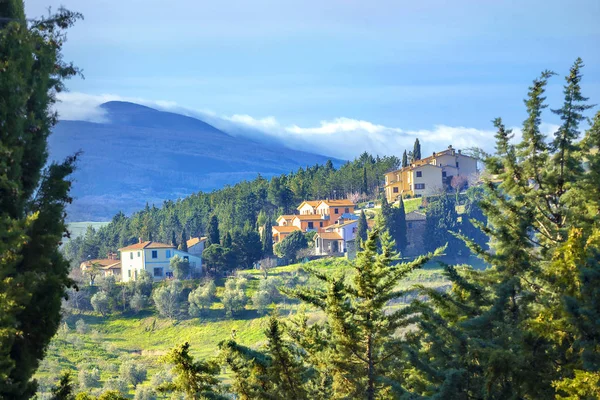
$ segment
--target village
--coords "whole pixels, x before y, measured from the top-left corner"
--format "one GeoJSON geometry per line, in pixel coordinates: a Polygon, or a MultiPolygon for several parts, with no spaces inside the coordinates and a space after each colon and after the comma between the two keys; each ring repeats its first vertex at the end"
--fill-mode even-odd
{"type": "MultiPolygon", "coordinates": [[[[359,248],[357,236],[359,220],[363,213],[369,229],[375,225],[375,216],[380,206],[371,201],[364,203],[362,209],[350,199],[307,199],[297,206],[295,213],[279,215],[271,228],[271,240],[275,247],[294,232],[301,232],[309,239],[308,250],[303,255],[312,259],[326,257],[344,257],[353,260],[359,248]]],[[[400,201],[437,195],[452,190],[455,182],[460,182],[456,190],[464,190],[476,184],[479,170],[476,158],[465,154],[449,145],[444,151],[434,152],[431,156],[411,162],[399,169],[387,172],[384,176],[385,183],[381,194],[391,206],[398,206],[400,201]]],[[[177,247],[171,244],[139,239],[137,243],[120,248],[118,253],[109,253],[106,258],[85,260],[80,265],[81,272],[89,275],[92,268],[95,276],[113,276],[121,282],[135,281],[142,271],[146,271],[156,281],[173,278],[172,259],[176,257],[189,265],[191,275],[200,276],[203,271],[203,253],[206,247],[207,236],[191,237],[177,247]]],[[[413,257],[424,253],[425,230],[427,214],[419,208],[406,213],[406,246],[403,257],[413,257]]],[[[265,226],[260,226],[259,235],[264,235],[265,226]]],[[[258,261],[253,267],[261,268],[258,261]]]]}

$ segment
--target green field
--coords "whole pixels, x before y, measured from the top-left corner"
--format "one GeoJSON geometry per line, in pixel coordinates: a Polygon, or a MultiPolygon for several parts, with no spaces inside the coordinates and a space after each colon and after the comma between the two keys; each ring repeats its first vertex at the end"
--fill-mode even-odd
{"type": "MultiPolygon", "coordinates": [[[[101,386],[111,378],[117,378],[119,365],[125,360],[132,359],[148,368],[148,381],[164,368],[159,361],[160,356],[173,346],[187,341],[191,343],[193,355],[204,360],[217,355],[217,343],[233,336],[241,343],[253,347],[260,346],[264,338],[263,332],[267,317],[259,315],[250,303],[243,312],[233,318],[226,318],[221,302],[216,301],[203,318],[184,317],[180,320],[171,320],[159,317],[151,308],[137,315],[128,313],[104,317],[91,313],[73,314],[66,316],[62,327],[48,349],[47,356],[37,374],[42,391],[47,390],[62,369],[76,370],[82,367],[97,367],[101,372],[101,386]],[[82,319],[86,326],[85,332],[76,332],[76,321],[82,319]]],[[[440,287],[448,284],[437,262],[431,262],[423,268],[415,271],[400,285],[405,290],[418,283],[430,287],[440,287]]],[[[270,269],[269,275],[278,277],[283,285],[293,287],[298,285],[314,287],[319,283],[303,270],[304,263],[270,269]]],[[[351,274],[349,262],[343,258],[314,261],[306,264],[334,273],[351,274]]],[[[246,292],[249,297],[255,292],[263,272],[258,270],[245,270],[237,273],[249,280],[246,292]]],[[[297,311],[299,304],[296,300],[286,299],[277,305],[279,314],[284,317],[297,311]]],[[[222,291],[223,280],[216,282],[218,286],[217,297],[222,291]]],[[[393,307],[401,306],[410,299],[400,300],[393,307]]],[[[323,317],[314,313],[315,320],[323,317]]],[[[222,377],[227,380],[225,372],[222,377]]]]}

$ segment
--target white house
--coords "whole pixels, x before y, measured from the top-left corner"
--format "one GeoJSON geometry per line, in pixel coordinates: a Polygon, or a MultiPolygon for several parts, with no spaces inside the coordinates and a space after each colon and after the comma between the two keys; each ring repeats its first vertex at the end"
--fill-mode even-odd
{"type": "Polygon", "coordinates": [[[121,255],[122,281],[127,282],[132,280],[136,280],[142,270],[146,271],[156,280],[160,280],[174,276],[170,266],[170,259],[176,255],[189,262],[192,270],[200,271],[202,267],[202,260],[199,255],[195,255],[175,249],[172,245],[149,241],[137,243],[120,249],[121,255]]]}
{"type": "Polygon", "coordinates": [[[206,243],[207,238],[205,237],[193,237],[186,241],[188,251],[187,252],[191,254],[196,256],[201,257],[202,253],[204,250],[206,243]]]}
{"type": "Polygon", "coordinates": [[[358,221],[354,220],[341,224],[335,224],[325,228],[324,232],[318,232],[315,236],[315,255],[324,255],[340,253],[345,253],[347,250],[348,242],[353,240],[356,236],[358,221]]]}

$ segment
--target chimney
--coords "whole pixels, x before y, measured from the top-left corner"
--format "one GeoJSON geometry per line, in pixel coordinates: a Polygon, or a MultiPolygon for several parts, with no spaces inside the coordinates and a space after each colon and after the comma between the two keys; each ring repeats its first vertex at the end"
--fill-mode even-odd
{"type": "Polygon", "coordinates": [[[137,243],[142,243],[142,238],[140,237],[138,237],[139,242],[137,243]]]}
{"type": "Polygon", "coordinates": [[[461,154],[462,150],[459,149],[458,152],[458,154],[461,154]]]}
{"type": "Polygon", "coordinates": [[[435,157],[436,153],[437,152],[433,152],[433,156],[435,157]]]}
{"type": "Polygon", "coordinates": [[[450,145],[449,144],[448,149],[452,149],[452,145],[450,145]]]}

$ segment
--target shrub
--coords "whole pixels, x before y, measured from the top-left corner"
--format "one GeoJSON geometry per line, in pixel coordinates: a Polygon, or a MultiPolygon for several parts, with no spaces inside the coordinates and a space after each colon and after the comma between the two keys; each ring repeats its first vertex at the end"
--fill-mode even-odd
{"type": "Polygon", "coordinates": [[[146,379],[147,373],[145,366],[139,363],[132,360],[129,360],[122,363],[119,369],[119,374],[122,379],[127,382],[130,383],[135,387],[146,379]]]}
{"type": "Polygon", "coordinates": [[[227,316],[231,317],[233,314],[243,310],[248,301],[244,291],[247,281],[243,278],[230,278],[225,283],[225,289],[223,293],[222,300],[227,316]]]}
{"type": "Polygon", "coordinates": [[[137,400],[156,400],[157,398],[156,393],[152,387],[144,385],[141,385],[136,388],[134,399],[137,400]]]}
{"type": "Polygon", "coordinates": [[[75,325],[77,333],[82,334],[83,334],[87,333],[88,329],[88,327],[84,320],[80,319],[76,321],[75,325]]]}
{"type": "Polygon", "coordinates": [[[252,299],[254,307],[256,308],[259,314],[264,314],[271,303],[269,295],[266,291],[262,291],[258,290],[254,295],[252,299]]]}
{"type": "Polygon", "coordinates": [[[216,287],[214,281],[211,280],[204,284],[205,285],[200,286],[191,292],[188,297],[189,307],[188,313],[192,316],[199,316],[205,308],[209,308],[214,300],[216,292],[216,287]]]}
{"type": "Polygon", "coordinates": [[[171,319],[176,318],[179,314],[181,306],[181,298],[182,288],[178,281],[173,281],[156,288],[152,294],[152,298],[160,315],[171,319]]]}
{"type": "Polygon", "coordinates": [[[132,297],[130,301],[130,307],[133,311],[137,313],[139,312],[147,306],[147,297],[139,293],[135,293],[132,297]]]}
{"type": "Polygon", "coordinates": [[[183,279],[187,279],[190,275],[191,270],[189,262],[176,255],[170,261],[170,267],[173,272],[174,277],[179,280],[183,279]]]}
{"type": "Polygon", "coordinates": [[[103,316],[107,315],[110,309],[108,296],[103,292],[98,292],[92,296],[91,300],[92,306],[95,312],[99,313],[103,316]]]}
{"type": "Polygon", "coordinates": [[[129,391],[128,384],[128,382],[121,378],[109,378],[105,384],[103,389],[106,391],[115,391],[120,393],[125,394],[129,391]]]}
{"type": "Polygon", "coordinates": [[[100,382],[100,371],[96,367],[88,369],[86,368],[80,370],[78,374],[78,378],[79,384],[82,389],[87,389],[91,388],[98,387],[100,382]]]}

